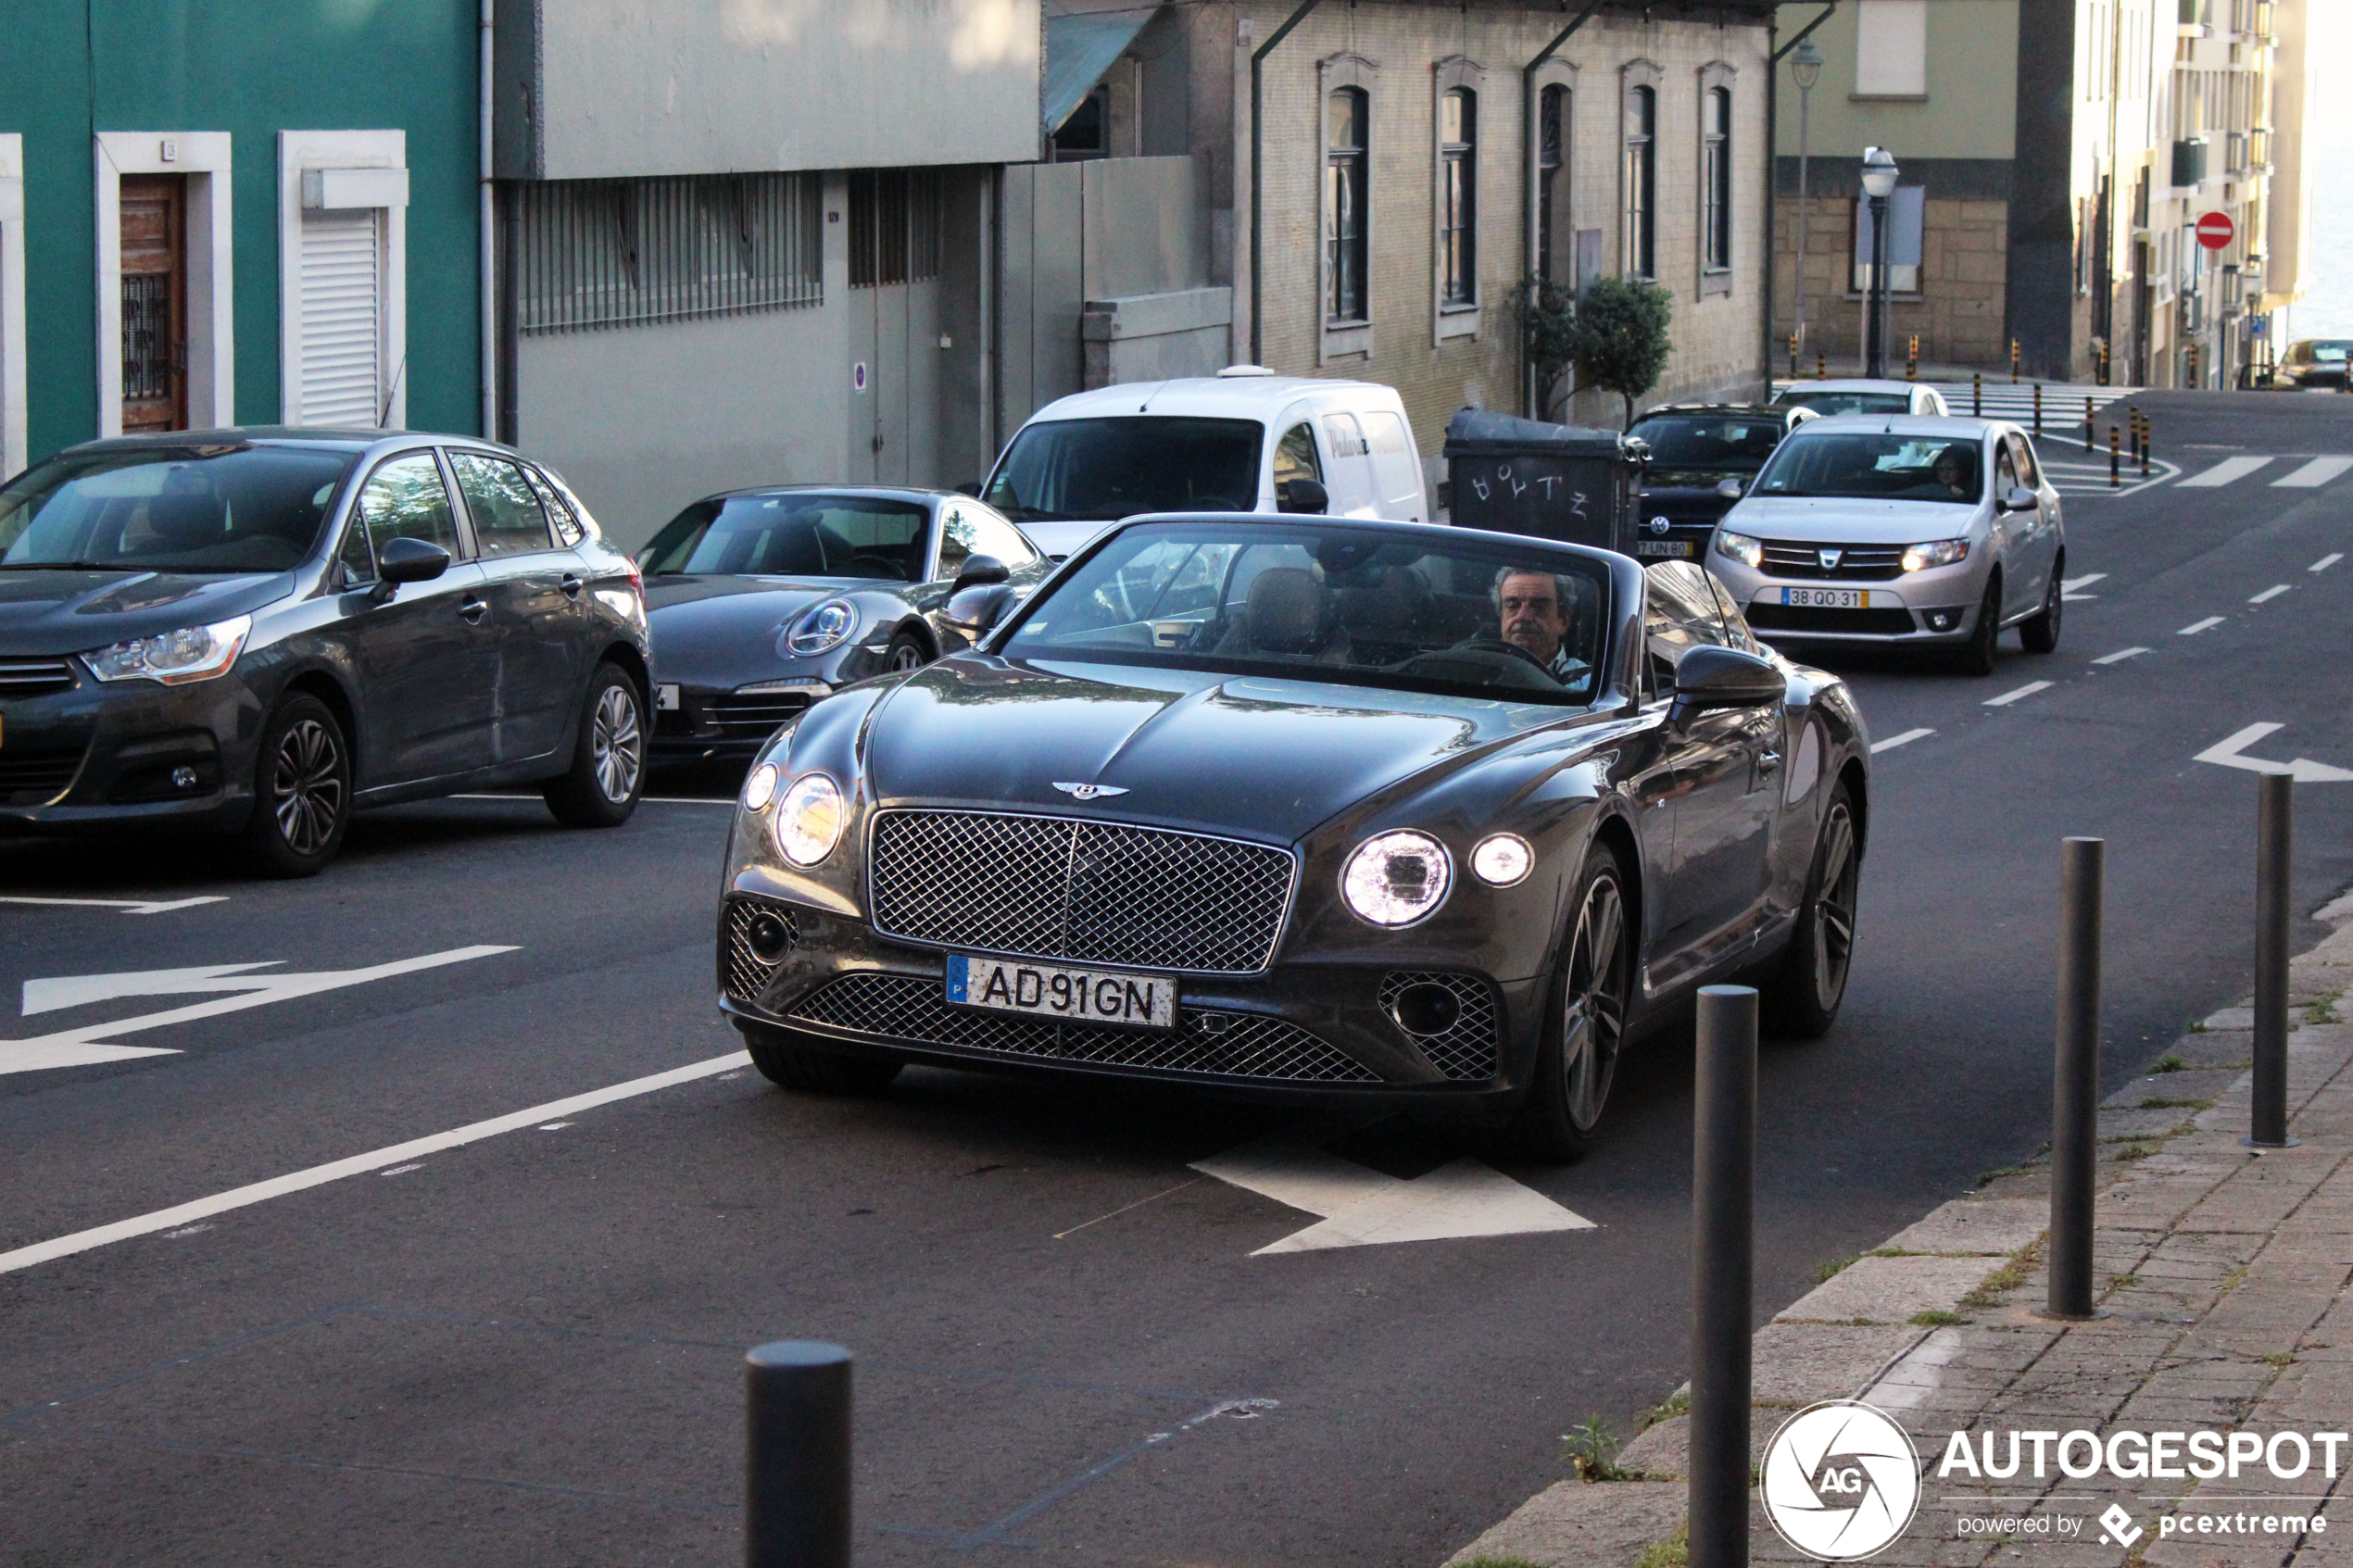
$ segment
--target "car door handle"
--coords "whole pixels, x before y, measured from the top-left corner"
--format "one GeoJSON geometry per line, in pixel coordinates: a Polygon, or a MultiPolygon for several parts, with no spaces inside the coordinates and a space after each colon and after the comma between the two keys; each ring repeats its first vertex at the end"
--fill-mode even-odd
{"type": "Polygon", "coordinates": [[[576,599],[582,591],[583,581],[577,574],[566,573],[560,581],[560,586],[568,598],[576,599]]]}
{"type": "Polygon", "coordinates": [[[457,613],[471,624],[479,624],[488,607],[483,599],[470,596],[458,606],[457,613]]]}

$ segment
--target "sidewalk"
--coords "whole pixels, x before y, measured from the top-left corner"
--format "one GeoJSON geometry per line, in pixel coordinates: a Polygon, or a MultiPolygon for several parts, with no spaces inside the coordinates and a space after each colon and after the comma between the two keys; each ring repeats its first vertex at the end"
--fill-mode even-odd
{"type": "MultiPolygon", "coordinates": [[[[2258,1153],[2241,1146],[2249,1117],[2250,1010],[2218,1012],[2103,1105],[2095,1277],[2105,1319],[2073,1325],[2041,1320],[2048,1183],[2042,1161],[1994,1175],[1975,1195],[1944,1205],[1783,1311],[1754,1337],[1753,1455],[1791,1412],[1820,1399],[1859,1398],[1895,1417],[1910,1433],[1924,1465],[1919,1512],[1874,1563],[2146,1565],[2150,1568],[2353,1567],[2353,1441],[2336,1449],[2335,1477],[2326,1475],[2318,1441],[2300,1478],[2277,1480],[2259,1460],[2210,1480],[2069,1478],[2052,1462],[2039,1480],[2027,1463],[2004,1481],[1938,1474],[1957,1430],[1982,1459],[1990,1435],[2003,1459],[2012,1433],[2229,1430],[2244,1444],[2284,1430],[2313,1436],[2353,1427],[2353,923],[2345,924],[2293,965],[2289,1105],[2298,1148],[2258,1153]],[[2099,1519],[2114,1504],[2129,1518],[2108,1534],[2099,1519]],[[1998,1533],[1963,1534],[1965,1518],[1998,1533]]],[[[1680,1395],[1615,1458],[1624,1482],[1564,1481],[1540,1494],[1456,1555],[1578,1568],[1662,1568],[1680,1562],[1685,1435],[1680,1395]]],[[[1811,1562],[1780,1540],[1752,1500],[1752,1555],[1757,1562],[1811,1562]]],[[[2352,923],[2352,897],[2322,912],[2352,923]]]]}

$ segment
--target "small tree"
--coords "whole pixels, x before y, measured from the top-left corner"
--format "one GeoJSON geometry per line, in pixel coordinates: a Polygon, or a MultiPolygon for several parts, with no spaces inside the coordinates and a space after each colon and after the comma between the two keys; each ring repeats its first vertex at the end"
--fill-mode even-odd
{"type": "Polygon", "coordinates": [[[1518,303],[1526,352],[1534,373],[1538,417],[1548,417],[1555,399],[1556,389],[1577,357],[1577,307],[1574,294],[1557,282],[1533,277],[1524,280],[1518,289],[1518,303]]]}
{"type": "Polygon", "coordinates": [[[1624,402],[1626,429],[1633,422],[1633,401],[1655,386],[1670,353],[1671,298],[1666,288],[1636,279],[1607,275],[1592,281],[1576,312],[1575,359],[1580,382],[1619,394],[1624,402]]]}

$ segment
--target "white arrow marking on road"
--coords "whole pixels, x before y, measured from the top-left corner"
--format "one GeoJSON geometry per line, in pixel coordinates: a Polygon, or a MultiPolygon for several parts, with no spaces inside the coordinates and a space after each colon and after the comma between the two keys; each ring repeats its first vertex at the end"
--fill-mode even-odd
{"type": "Polygon", "coordinates": [[[2332,552],[2316,561],[2307,569],[2308,572],[2316,573],[2323,571],[2341,561],[2344,558],[2343,553],[2332,552]]]}
{"type": "Polygon", "coordinates": [[[120,997],[234,988],[242,993],[156,1012],[16,1040],[0,1039],[0,1074],[77,1066],[178,1052],[173,1048],[104,1044],[109,1036],[196,1020],[518,949],[511,946],[480,945],[349,971],[268,975],[235,974],[283,961],[206,966],[202,968],[26,981],[23,1008],[27,1014],[120,997]]]}
{"type": "Polygon", "coordinates": [[[1937,732],[1930,728],[1913,728],[1872,744],[1869,749],[1874,755],[1904,746],[1913,741],[1931,735],[1937,732]]]}
{"type": "Polygon", "coordinates": [[[2086,600],[2096,598],[2097,596],[2080,593],[2080,589],[2105,579],[2108,574],[2095,572],[2063,581],[2061,584],[2063,599],[2086,600]]]}
{"type": "Polygon", "coordinates": [[[1984,701],[1983,706],[2007,706],[2044,690],[2049,689],[2055,683],[2047,681],[2035,681],[1984,701]]]}
{"type": "Polygon", "coordinates": [[[1194,1163],[1190,1168],[1325,1218],[1320,1223],[1258,1249],[1252,1256],[1355,1246],[1596,1228],[1593,1223],[1475,1160],[1464,1157],[1410,1182],[1368,1169],[1280,1134],[1194,1163]]]}
{"type": "Polygon", "coordinates": [[[2265,603],[2290,591],[2290,584],[2278,584],[2251,596],[2247,602],[2258,605],[2265,603]]]}
{"type": "Polygon", "coordinates": [[[82,906],[120,909],[125,914],[139,915],[157,914],[216,902],[227,901],[227,896],[199,896],[172,900],[133,900],[0,896],[0,903],[56,906],[82,906]]]}
{"type": "Polygon", "coordinates": [[[2181,629],[2177,634],[2185,636],[2197,634],[2223,623],[2224,618],[2217,616],[2203,619],[2181,629]]]}
{"type": "Polygon", "coordinates": [[[2177,487],[2212,487],[2229,484],[2268,465],[2272,459],[2269,457],[2236,457],[2225,459],[2208,470],[2180,481],[2177,487]]]}
{"type": "Polygon", "coordinates": [[[2286,726],[2280,723],[2261,722],[2248,725],[2195,757],[2193,760],[2263,772],[2288,771],[2298,783],[2340,782],[2353,781],[2353,771],[2338,768],[2298,758],[2285,763],[2243,756],[2243,748],[2286,726]]]}
{"type": "Polygon", "coordinates": [[[2340,457],[2325,457],[2312,459],[2286,475],[2271,482],[2272,487],[2318,487],[2326,484],[2353,468],[2353,458],[2340,457]]]}
{"type": "Polygon", "coordinates": [[[2095,659],[2092,662],[2096,665],[2110,665],[2152,651],[2146,647],[2135,646],[2104,656],[2095,659]]]}

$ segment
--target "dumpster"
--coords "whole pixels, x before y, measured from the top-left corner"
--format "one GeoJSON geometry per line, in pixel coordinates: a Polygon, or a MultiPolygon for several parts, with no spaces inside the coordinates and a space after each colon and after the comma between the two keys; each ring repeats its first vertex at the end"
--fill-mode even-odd
{"type": "Polygon", "coordinates": [[[1629,553],[1646,449],[1644,443],[1616,432],[1547,423],[1466,407],[1450,420],[1443,451],[1451,474],[1450,520],[1454,525],[1548,538],[1629,553]]]}

